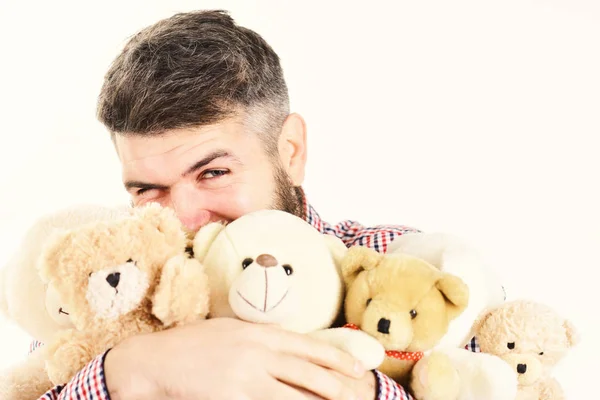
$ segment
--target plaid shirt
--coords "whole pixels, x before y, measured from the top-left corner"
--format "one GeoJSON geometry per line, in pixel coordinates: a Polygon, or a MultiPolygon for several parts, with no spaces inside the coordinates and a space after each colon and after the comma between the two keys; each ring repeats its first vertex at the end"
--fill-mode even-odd
{"type": "MultiPolygon", "coordinates": [[[[406,233],[419,233],[418,229],[397,225],[379,225],[372,227],[366,227],[355,221],[349,220],[332,225],[322,220],[313,207],[304,200],[304,219],[321,233],[334,235],[341,239],[348,247],[358,245],[369,247],[379,252],[385,253],[389,243],[399,236],[406,233]]],[[[68,383],[53,388],[43,395],[39,400],[110,400],[106,385],[103,364],[106,352],[94,359],[88,364],[68,383]]],[[[378,371],[374,371],[377,384],[376,400],[414,400],[407,391],[390,378],[378,371]]],[[[479,347],[474,339],[466,348],[472,351],[479,352],[479,347]]],[[[32,350],[42,343],[34,342],[32,350]]]]}

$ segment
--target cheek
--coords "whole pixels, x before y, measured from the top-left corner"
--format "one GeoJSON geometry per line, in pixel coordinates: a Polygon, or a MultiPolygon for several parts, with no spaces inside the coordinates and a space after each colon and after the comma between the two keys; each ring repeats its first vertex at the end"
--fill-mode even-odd
{"type": "Polygon", "coordinates": [[[362,323],[363,315],[367,307],[367,301],[370,295],[368,286],[365,280],[360,275],[350,287],[346,296],[345,303],[345,312],[347,316],[347,322],[356,324],[360,326],[362,323]]]}
{"type": "Polygon", "coordinates": [[[260,187],[247,184],[237,184],[215,191],[203,193],[204,201],[204,208],[216,216],[229,220],[234,220],[247,213],[261,209],[270,207],[273,201],[272,190],[266,190],[260,187]]]}

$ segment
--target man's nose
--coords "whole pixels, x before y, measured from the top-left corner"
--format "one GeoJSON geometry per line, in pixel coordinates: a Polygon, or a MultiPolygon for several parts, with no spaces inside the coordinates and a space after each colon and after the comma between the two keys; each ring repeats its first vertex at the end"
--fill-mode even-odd
{"type": "Polygon", "coordinates": [[[205,209],[194,191],[186,190],[171,193],[171,205],[180,221],[188,231],[196,232],[203,226],[210,222],[211,216],[211,212],[205,209]]]}
{"type": "Polygon", "coordinates": [[[176,213],[179,219],[188,231],[196,232],[203,226],[210,222],[210,212],[205,210],[197,209],[193,209],[188,211],[182,212],[176,209],[176,213]]]}

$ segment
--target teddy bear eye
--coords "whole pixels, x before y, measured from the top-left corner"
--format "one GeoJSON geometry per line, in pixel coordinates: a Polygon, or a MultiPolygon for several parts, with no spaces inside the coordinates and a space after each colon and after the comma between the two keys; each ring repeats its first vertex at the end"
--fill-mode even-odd
{"type": "Polygon", "coordinates": [[[508,349],[512,349],[511,350],[515,348],[515,344],[514,342],[511,342],[507,343],[507,345],[508,349]]]}
{"type": "Polygon", "coordinates": [[[248,267],[249,265],[253,263],[253,259],[251,258],[245,258],[242,262],[242,266],[244,269],[248,267]]]}
{"type": "Polygon", "coordinates": [[[539,353],[539,355],[543,355],[545,353],[543,351],[539,353]]]}
{"type": "Polygon", "coordinates": [[[292,267],[288,264],[286,264],[282,266],[284,270],[288,276],[292,275],[293,271],[292,267]]]}
{"type": "Polygon", "coordinates": [[[125,262],[127,263],[131,263],[134,261],[130,258],[125,262]]]}
{"type": "Polygon", "coordinates": [[[413,309],[411,310],[410,311],[410,315],[412,319],[416,318],[417,314],[417,311],[413,309]]]}
{"type": "Polygon", "coordinates": [[[373,298],[369,298],[368,300],[367,298],[366,304],[367,306],[371,303],[372,299],[373,298]]]}

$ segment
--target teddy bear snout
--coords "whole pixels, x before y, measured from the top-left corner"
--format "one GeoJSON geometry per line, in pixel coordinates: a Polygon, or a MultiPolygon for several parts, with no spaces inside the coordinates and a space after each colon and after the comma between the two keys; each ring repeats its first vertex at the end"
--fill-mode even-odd
{"type": "Polygon", "coordinates": [[[389,334],[389,330],[391,323],[390,319],[382,318],[378,321],[377,329],[378,331],[379,332],[383,334],[389,334]]]}
{"type": "Polygon", "coordinates": [[[512,367],[517,374],[519,383],[523,385],[530,385],[537,381],[543,372],[541,363],[534,355],[520,353],[522,354],[514,354],[506,355],[503,357],[512,367]]]}
{"type": "Polygon", "coordinates": [[[389,350],[403,350],[410,344],[413,339],[413,331],[409,313],[403,313],[392,310],[382,305],[381,299],[373,299],[370,306],[366,309],[362,317],[361,328],[371,335],[375,337],[389,350]]]}
{"type": "Polygon", "coordinates": [[[266,268],[278,266],[278,262],[277,259],[273,256],[269,254],[262,254],[257,257],[256,262],[261,266],[266,268]]]}
{"type": "Polygon", "coordinates": [[[115,288],[118,286],[120,279],[120,273],[118,272],[114,273],[112,273],[108,275],[107,274],[106,281],[108,282],[111,287],[115,288]]]}

